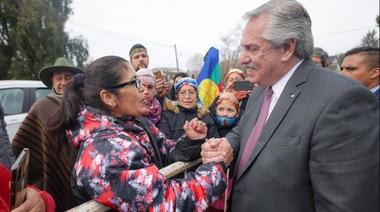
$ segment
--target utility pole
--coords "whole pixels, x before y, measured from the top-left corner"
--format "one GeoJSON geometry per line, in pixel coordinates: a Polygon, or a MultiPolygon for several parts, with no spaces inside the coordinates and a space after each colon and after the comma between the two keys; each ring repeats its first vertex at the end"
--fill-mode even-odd
{"type": "Polygon", "coordinates": [[[174,44],[175,54],[176,61],[177,73],[179,72],[179,68],[178,61],[177,51],[176,44],[174,44]]]}

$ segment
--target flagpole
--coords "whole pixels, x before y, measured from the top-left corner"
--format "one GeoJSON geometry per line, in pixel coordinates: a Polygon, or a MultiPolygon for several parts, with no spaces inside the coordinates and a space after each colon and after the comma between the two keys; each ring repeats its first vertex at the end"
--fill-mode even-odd
{"type": "Polygon", "coordinates": [[[176,44],[174,44],[175,54],[176,61],[177,73],[179,72],[179,68],[178,61],[177,51],[176,44]]]}

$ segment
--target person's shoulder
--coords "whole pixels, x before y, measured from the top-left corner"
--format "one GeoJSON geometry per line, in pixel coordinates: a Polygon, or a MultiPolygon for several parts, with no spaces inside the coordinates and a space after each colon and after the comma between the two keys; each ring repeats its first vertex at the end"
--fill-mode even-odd
{"type": "Polygon", "coordinates": [[[359,86],[364,86],[363,84],[358,81],[350,77],[344,75],[340,73],[326,68],[321,68],[323,69],[314,72],[312,73],[321,75],[321,79],[320,79],[322,84],[326,84],[323,82],[327,82],[332,87],[336,87],[359,86]]]}
{"type": "Polygon", "coordinates": [[[306,83],[307,84],[315,84],[320,87],[328,87],[331,89],[337,88],[337,89],[348,86],[354,86],[362,84],[353,79],[331,69],[322,67],[316,64],[310,58],[306,58],[299,66],[294,73],[290,79],[295,85],[306,83]]]}
{"type": "Polygon", "coordinates": [[[40,99],[33,104],[32,107],[32,108],[37,106],[39,107],[44,106],[45,108],[47,104],[49,105],[53,103],[57,105],[59,104],[61,100],[59,99],[61,98],[59,98],[53,94],[49,94],[49,95],[41,99],[40,99]]]}
{"type": "Polygon", "coordinates": [[[372,92],[368,89],[360,82],[350,77],[344,75],[338,72],[325,68],[320,68],[310,74],[310,81],[309,85],[312,84],[315,86],[308,86],[309,91],[311,89],[316,90],[319,94],[319,96],[323,96],[329,99],[349,98],[353,96],[356,98],[362,98],[366,99],[372,92]]]}
{"type": "Polygon", "coordinates": [[[197,114],[199,119],[202,119],[208,115],[210,115],[210,110],[206,107],[200,104],[197,105],[198,109],[197,114]]]}
{"type": "Polygon", "coordinates": [[[163,105],[162,104],[163,109],[162,113],[169,114],[179,114],[179,110],[178,103],[177,101],[173,101],[167,98],[164,98],[163,105]]]}
{"type": "Polygon", "coordinates": [[[47,110],[48,111],[54,110],[54,108],[58,108],[60,101],[60,99],[59,98],[54,96],[54,95],[49,94],[49,95],[37,101],[33,104],[29,110],[28,114],[33,114],[38,117],[46,115],[50,115],[52,114],[47,114],[47,110]]]}

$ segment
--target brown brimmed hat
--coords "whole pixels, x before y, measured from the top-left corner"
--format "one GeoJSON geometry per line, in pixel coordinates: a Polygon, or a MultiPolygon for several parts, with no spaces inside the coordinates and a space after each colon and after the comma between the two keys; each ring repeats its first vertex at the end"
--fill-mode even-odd
{"type": "Polygon", "coordinates": [[[53,66],[50,66],[42,68],[39,72],[39,77],[42,82],[49,88],[52,88],[52,83],[51,78],[54,72],[59,70],[63,70],[72,71],[74,75],[80,73],[84,73],[83,70],[76,67],[72,64],[72,62],[67,59],[63,57],[57,58],[53,66]]]}

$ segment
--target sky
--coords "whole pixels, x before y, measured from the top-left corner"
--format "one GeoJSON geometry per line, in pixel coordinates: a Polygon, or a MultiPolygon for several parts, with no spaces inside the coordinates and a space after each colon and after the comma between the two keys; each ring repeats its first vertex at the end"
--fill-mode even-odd
{"type": "MultiPolygon", "coordinates": [[[[176,68],[176,55],[177,54],[179,69],[186,72],[188,59],[198,53],[205,55],[211,46],[218,47],[222,46],[221,37],[236,27],[238,23],[245,23],[242,17],[245,13],[254,9],[266,2],[265,0],[93,0],[89,1],[81,0],[73,0],[71,5],[73,12],[66,24],[65,28],[71,38],[81,35],[88,41],[90,58],[94,60],[105,55],[115,55],[123,57],[129,60],[129,50],[135,43],[141,43],[147,48],[150,59],[149,68],[162,67],[176,68]]],[[[312,20],[312,31],[314,35],[314,46],[323,48],[330,55],[344,53],[350,49],[355,47],[360,43],[363,36],[370,30],[376,30],[379,38],[379,29],[376,24],[376,17],[379,13],[379,0],[299,0],[307,9],[312,20]]]]}

